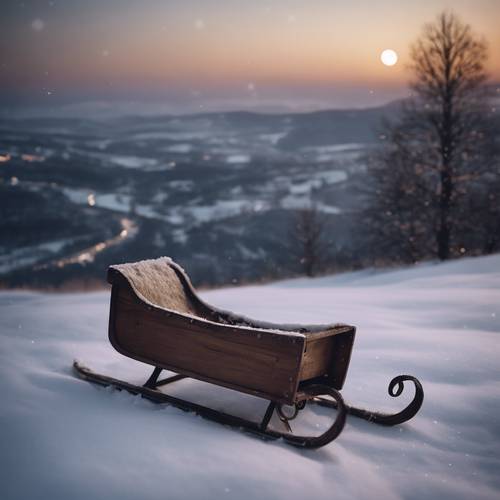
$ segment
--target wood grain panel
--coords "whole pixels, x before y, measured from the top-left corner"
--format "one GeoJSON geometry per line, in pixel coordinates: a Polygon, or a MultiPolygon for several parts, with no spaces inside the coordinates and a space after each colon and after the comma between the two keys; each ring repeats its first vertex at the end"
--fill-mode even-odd
{"type": "Polygon", "coordinates": [[[340,390],[344,383],[351,355],[355,333],[355,328],[344,325],[340,327],[327,330],[318,334],[307,336],[305,351],[303,356],[300,377],[300,382],[321,378],[321,380],[313,380],[318,382],[325,383],[336,389],[340,390]]]}
{"type": "Polygon", "coordinates": [[[278,334],[209,323],[168,312],[141,302],[130,288],[113,285],[110,325],[110,340],[116,349],[127,356],[189,376],[278,401],[292,402],[297,388],[304,347],[304,338],[292,335],[278,334]]]}
{"type": "Polygon", "coordinates": [[[300,378],[301,381],[308,380],[317,377],[327,375],[330,369],[331,363],[332,363],[334,338],[330,335],[329,337],[325,337],[315,340],[307,341],[306,348],[302,362],[300,378]]]}

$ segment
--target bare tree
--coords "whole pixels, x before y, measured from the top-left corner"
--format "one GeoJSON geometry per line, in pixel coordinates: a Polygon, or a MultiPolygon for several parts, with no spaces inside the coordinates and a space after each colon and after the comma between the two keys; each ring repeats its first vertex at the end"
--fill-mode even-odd
{"type": "MultiPolygon", "coordinates": [[[[500,171],[494,174],[488,175],[487,182],[478,182],[466,193],[467,201],[463,211],[468,213],[462,214],[462,225],[466,226],[467,232],[463,233],[474,236],[460,241],[459,246],[462,253],[466,253],[489,254],[500,251],[500,171]]],[[[497,168],[500,170],[500,164],[497,168]]]]}
{"type": "Polygon", "coordinates": [[[362,215],[361,225],[369,226],[369,248],[367,253],[393,261],[405,263],[409,262],[414,263],[432,252],[433,242],[432,233],[435,208],[435,200],[428,188],[429,180],[425,172],[425,166],[431,159],[426,157],[426,151],[418,151],[409,139],[407,133],[399,128],[387,128],[385,139],[391,146],[382,149],[369,158],[370,179],[369,194],[371,198],[368,208],[362,215]]]}
{"type": "Polygon", "coordinates": [[[481,118],[478,114],[478,102],[482,85],[485,80],[484,64],[487,54],[485,43],[472,34],[470,27],[462,23],[454,14],[442,13],[437,22],[426,26],[422,37],[412,48],[413,69],[415,77],[412,87],[423,102],[425,111],[423,115],[435,137],[440,161],[435,167],[439,174],[439,217],[436,235],[438,257],[443,260],[450,257],[450,242],[452,227],[451,208],[456,189],[455,181],[460,168],[461,154],[474,145],[474,137],[477,133],[476,127],[481,125],[481,118]]]}
{"type": "Polygon", "coordinates": [[[463,217],[468,220],[471,213],[464,213],[465,201],[478,185],[478,180],[492,174],[491,163],[494,156],[491,145],[496,140],[495,129],[490,120],[484,66],[487,56],[486,44],[453,14],[445,12],[440,15],[434,23],[426,25],[421,36],[412,47],[411,53],[413,78],[411,84],[415,97],[405,104],[397,122],[385,126],[385,145],[381,153],[373,157],[370,163],[377,191],[371,209],[386,209],[377,215],[376,231],[383,233],[380,229],[388,224],[393,226],[392,241],[408,251],[410,261],[436,254],[441,261],[450,258],[453,252],[460,252],[458,241],[463,239],[462,231],[466,230],[463,217]]]}
{"type": "Polygon", "coordinates": [[[290,234],[290,247],[302,270],[307,276],[312,277],[318,272],[325,263],[326,244],[324,238],[326,229],[323,215],[314,205],[299,209],[296,213],[293,219],[290,234]]]}

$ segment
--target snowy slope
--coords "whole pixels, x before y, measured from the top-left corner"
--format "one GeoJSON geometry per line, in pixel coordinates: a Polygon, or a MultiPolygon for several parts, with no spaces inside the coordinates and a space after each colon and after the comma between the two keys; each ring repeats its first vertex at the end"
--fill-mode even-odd
{"type": "MultiPolygon", "coordinates": [[[[97,370],[136,382],[144,381],[150,368],[116,354],[107,342],[108,293],[58,295],[0,292],[0,499],[14,499],[208,499],[379,498],[389,499],[454,498],[498,498],[500,487],[500,255],[384,273],[361,272],[312,280],[298,279],[265,286],[223,289],[202,294],[211,303],[262,319],[291,322],[347,322],[359,326],[354,353],[343,396],[349,402],[379,409],[399,409],[404,402],[387,397],[386,385],[395,374],[409,373],[421,378],[426,394],[423,409],[411,422],[396,428],[382,428],[350,417],[338,440],[319,450],[299,450],[280,442],[266,442],[172,408],[156,406],[140,398],[96,387],[73,377],[70,364],[75,357],[97,370]]],[[[248,417],[259,418],[266,404],[261,400],[193,381],[182,381],[168,391],[248,417]]],[[[326,421],[327,409],[308,410],[302,425],[310,429],[326,421]]]]}

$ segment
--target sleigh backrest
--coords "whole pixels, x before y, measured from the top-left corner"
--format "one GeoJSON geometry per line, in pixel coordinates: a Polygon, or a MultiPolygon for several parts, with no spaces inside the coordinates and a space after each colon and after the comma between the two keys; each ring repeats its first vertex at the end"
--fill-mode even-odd
{"type": "Polygon", "coordinates": [[[108,281],[113,284],[118,280],[125,278],[139,298],[148,304],[182,314],[201,317],[207,317],[204,305],[191,291],[192,287],[184,273],[167,257],[158,259],[148,260],[111,266],[108,272],[108,281]]]}

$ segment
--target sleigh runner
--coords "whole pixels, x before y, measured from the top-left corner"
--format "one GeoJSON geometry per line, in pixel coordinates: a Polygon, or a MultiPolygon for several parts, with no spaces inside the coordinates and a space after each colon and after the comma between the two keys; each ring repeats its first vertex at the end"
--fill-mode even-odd
{"type": "Polygon", "coordinates": [[[355,334],[355,327],[342,324],[306,326],[302,325],[277,325],[253,320],[211,306],[199,298],[182,268],[167,258],[109,267],[107,280],[112,284],[109,327],[109,339],[114,348],[123,355],[155,366],[153,373],[142,387],[94,373],[76,362],[74,366],[81,379],[139,394],[155,402],[171,404],[187,411],[193,411],[206,418],[254,432],[270,438],[283,437],[288,443],[308,447],[319,447],[336,438],[343,429],[347,412],[384,425],[394,425],[405,421],[415,415],[423,402],[423,389],[416,378],[404,375],[394,378],[389,387],[389,392],[393,397],[402,394],[404,380],[411,380],[415,386],[415,397],[408,407],[396,415],[387,415],[355,408],[345,404],[340,393],[347,373],[355,334]],[[165,394],[158,388],[186,377],[193,378],[263,398],[270,402],[261,422],[257,423],[221,412],[165,394]],[[333,424],[320,436],[300,436],[293,434],[290,423],[308,403],[315,403],[335,409],[333,424]],[[275,410],[286,431],[280,432],[268,427],[275,410]],[[162,370],[169,370],[177,374],[166,379],[158,380],[162,370]]]}

